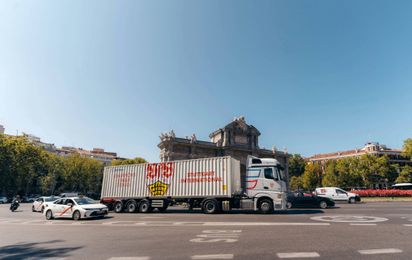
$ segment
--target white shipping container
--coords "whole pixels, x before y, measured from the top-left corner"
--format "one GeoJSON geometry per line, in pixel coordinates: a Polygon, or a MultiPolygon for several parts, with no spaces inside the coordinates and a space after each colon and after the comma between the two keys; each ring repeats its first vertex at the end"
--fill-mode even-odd
{"type": "Polygon", "coordinates": [[[240,166],[240,162],[230,157],[216,157],[210,158],[153,163],[104,167],[103,180],[101,198],[143,198],[147,197],[152,198],[180,198],[231,197],[235,194],[241,194],[240,166]]]}

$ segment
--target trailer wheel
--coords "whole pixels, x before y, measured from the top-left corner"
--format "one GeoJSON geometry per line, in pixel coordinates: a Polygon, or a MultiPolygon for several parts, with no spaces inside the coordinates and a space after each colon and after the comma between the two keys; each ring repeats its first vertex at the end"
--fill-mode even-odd
{"type": "Polygon", "coordinates": [[[130,200],[127,204],[126,208],[128,213],[132,213],[136,212],[137,208],[137,205],[135,200],[130,200]]]}
{"type": "Polygon", "coordinates": [[[115,201],[114,210],[116,213],[121,213],[123,210],[123,203],[121,201],[117,201],[116,203],[115,201]]]}
{"type": "Polygon", "coordinates": [[[139,212],[142,213],[147,213],[151,212],[152,209],[149,201],[148,200],[144,200],[140,202],[139,207],[139,212]]]}
{"type": "Polygon", "coordinates": [[[272,213],[273,211],[273,204],[271,200],[267,199],[263,199],[259,201],[258,208],[260,212],[261,213],[265,214],[272,213]]]}
{"type": "Polygon", "coordinates": [[[218,213],[220,209],[219,206],[219,202],[217,200],[213,199],[210,199],[203,202],[202,209],[205,214],[214,214],[218,213]]]}

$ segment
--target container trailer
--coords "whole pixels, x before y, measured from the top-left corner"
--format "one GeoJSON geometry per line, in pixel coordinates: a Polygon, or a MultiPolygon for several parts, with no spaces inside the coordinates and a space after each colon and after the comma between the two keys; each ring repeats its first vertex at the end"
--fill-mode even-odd
{"type": "Polygon", "coordinates": [[[283,168],[277,160],[272,158],[258,158],[251,156],[247,157],[246,174],[241,174],[239,161],[229,156],[199,159],[184,160],[165,162],[115,166],[109,166],[104,168],[101,198],[101,202],[118,213],[123,212],[134,212],[147,213],[154,210],[165,211],[169,205],[181,202],[187,203],[190,209],[201,208],[204,213],[211,214],[234,209],[241,209],[254,210],[263,213],[269,213],[275,210],[286,210],[286,194],[287,188],[283,168]]]}

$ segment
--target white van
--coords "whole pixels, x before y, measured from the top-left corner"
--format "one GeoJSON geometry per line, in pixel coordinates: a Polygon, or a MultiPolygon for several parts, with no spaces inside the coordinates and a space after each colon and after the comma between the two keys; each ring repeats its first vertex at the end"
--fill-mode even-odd
{"type": "Polygon", "coordinates": [[[323,187],[319,188],[316,188],[315,192],[317,196],[327,197],[330,198],[335,201],[345,201],[349,203],[353,203],[360,202],[360,200],[361,200],[359,195],[354,193],[343,191],[345,190],[335,187],[323,187]]]}

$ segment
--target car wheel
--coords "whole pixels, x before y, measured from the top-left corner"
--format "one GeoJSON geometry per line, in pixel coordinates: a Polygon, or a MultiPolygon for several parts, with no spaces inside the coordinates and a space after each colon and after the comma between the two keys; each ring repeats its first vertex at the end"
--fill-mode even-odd
{"type": "Polygon", "coordinates": [[[272,213],[274,209],[273,208],[273,202],[268,199],[263,199],[259,202],[258,206],[259,212],[265,214],[272,213]]]}
{"type": "Polygon", "coordinates": [[[356,202],[355,198],[350,198],[349,201],[349,203],[356,203],[356,202]]]}
{"type": "Polygon", "coordinates": [[[147,213],[151,212],[152,209],[149,201],[148,200],[144,200],[140,202],[139,207],[139,212],[142,213],[147,213]]]}
{"type": "Polygon", "coordinates": [[[123,210],[123,203],[121,201],[117,201],[114,206],[114,211],[117,213],[121,213],[123,210]]]}
{"type": "Polygon", "coordinates": [[[293,206],[291,202],[287,202],[286,207],[287,209],[291,209],[293,206]]]}
{"type": "Polygon", "coordinates": [[[81,219],[81,215],[79,211],[77,210],[75,211],[74,212],[72,216],[72,219],[76,221],[80,220],[81,219]]]}
{"type": "Polygon", "coordinates": [[[326,209],[328,206],[326,201],[320,201],[319,206],[321,209],[326,209]]]}
{"type": "Polygon", "coordinates": [[[32,206],[32,212],[35,212],[35,208],[36,207],[32,206]]]}
{"type": "Polygon", "coordinates": [[[135,201],[133,200],[129,202],[128,202],[127,206],[126,206],[128,214],[129,213],[134,213],[136,211],[137,207],[137,205],[135,201]]]}
{"type": "Polygon", "coordinates": [[[46,219],[49,220],[53,219],[53,217],[54,219],[53,214],[51,210],[48,210],[46,213],[46,219]]]}

